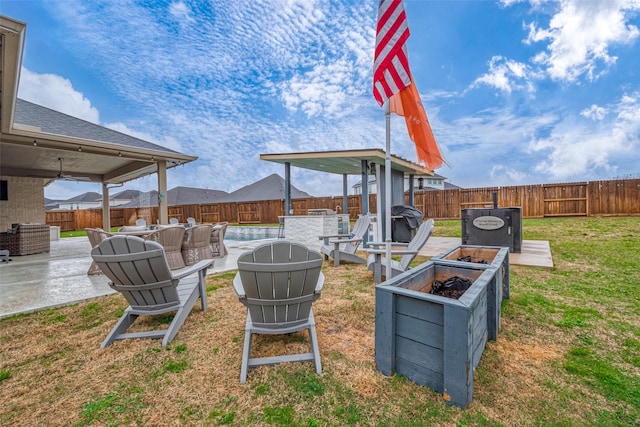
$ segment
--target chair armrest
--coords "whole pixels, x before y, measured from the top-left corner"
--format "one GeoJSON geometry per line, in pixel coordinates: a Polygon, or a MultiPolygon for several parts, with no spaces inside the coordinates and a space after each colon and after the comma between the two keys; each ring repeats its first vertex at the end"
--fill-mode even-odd
{"type": "Polygon", "coordinates": [[[320,294],[323,288],[324,284],[324,276],[322,272],[320,272],[315,290],[314,291],[315,294],[320,294]]]}
{"type": "Polygon", "coordinates": [[[209,267],[216,261],[212,259],[206,259],[200,261],[185,269],[181,270],[171,277],[175,279],[180,279],[190,275],[204,269],[206,270],[209,267]]]}
{"type": "MultiPolygon", "coordinates": [[[[386,242],[374,242],[372,243],[368,243],[369,246],[379,247],[383,247],[386,246],[386,242]]],[[[404,247],[408,247],[409,243],[399,242],[391,242],[391,245],[396,247],[400,246],[404,247]]]]}
{"type": "Polygon", "coordinates": [[[241,278],[239,273],[238,272],[234,278],[233,283],[234,289],[238,297],[238,298],[242,299],[246,298],[246,296],[242,283],[241,278]]]}
{"type": "MultiPolygon", "coordinates": [[[[420,251],[412,250],[392,250],[390,255],[401,255],[412,254],[416,254],[420,251]]],[[[382,249],[367,249],[367,252],[371,254],[380,254],[384,255],[386,254],[386,250],[382,249]]]]}
{"type": "Polygon", "coordinates": [[[345,238],[349,237],[349,234],[335,234],[331,235],[324,235],[318,236],[319,240],[324,240],[325,244],[328,244],[328,240],[332,238],[345,238]]]}
{"type": "Polygon", "coordinates": [[[330,243],[332,244],[341,243],[360,242],[364,239],[360,238],[354,238],[356,237],[352,238],[336,239],[330,239],[329,242],[330,243]]]}

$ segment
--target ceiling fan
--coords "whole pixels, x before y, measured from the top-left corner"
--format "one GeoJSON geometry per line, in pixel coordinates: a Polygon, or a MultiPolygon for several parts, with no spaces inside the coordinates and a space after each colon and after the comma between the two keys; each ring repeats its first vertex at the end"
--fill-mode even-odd
{"type": "Polygon", "coordinates": [[[79,177],[68,175],[63,173],[63,158],[58,158],[60,165],[59,171],[56,177],[56,179],[62,180],[73,181],[90,181],[90,177],[79,177]]]}

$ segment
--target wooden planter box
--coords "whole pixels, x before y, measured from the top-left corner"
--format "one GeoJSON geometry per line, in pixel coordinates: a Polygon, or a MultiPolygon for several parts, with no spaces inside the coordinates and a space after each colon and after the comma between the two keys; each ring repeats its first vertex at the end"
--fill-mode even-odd
{"type": "Polygon", "coordinates": [[[442,394],[446,402],[465,408],[472,402],[473,388],[473,373],[480,360],[489,336],[488,307],[491,292],[496,292],[496,268],[469,264],[465,266],[456,266],[430,261],[376,286],[375,351],[376,368],[385,375],[400,374],[419,384],[427,386],[442,394]],[[434,280],[445,280],[455,275],[473,280],[472,284],[458,300],[429,293],[434,280]]]}

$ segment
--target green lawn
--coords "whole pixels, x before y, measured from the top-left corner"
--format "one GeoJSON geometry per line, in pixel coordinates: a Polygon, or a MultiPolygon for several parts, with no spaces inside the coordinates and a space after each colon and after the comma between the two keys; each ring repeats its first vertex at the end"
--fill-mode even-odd
{"type": "MultiPolygon", "coordinates": [[[[121,296],[113,295],[80,304],[0,320],[0,425],[175,425],[415,426],[640,426],[640,217],[608,218],[531,219],[523,222],[524,238],[550,241],[555,266],[552,270],[511,265],[511,298],[502,302],[502,327],[497,340],[488,343],[474,377],[474,401],[466,411],[446,404],[441,395],[399,376],[385,377],[374,368],[375,294],[371,273],[362,265],[344,264],[334,269],[330,260],[322,265],[326,278],[322,295],[314,305],[324,373],[316,375],[311,363],[268,366],[249,371],[247,385],[238,384],[245,313],[232,288],[233,272],[208,277],[209,310],[194,309],[171,345],[163,350],[158,341],[132,340],[118,342],[103,351],[98,346],[127,304],[121,296]]],[[[264,355],[286,348],[296,349],[307,344],[306,334],[254,338],[254,350],[264,355]]],[[[435,236],[460,236],[460,221],[436,221],[435,236]]],[[[166,323],[166,316],[147,321],[151,323],[166,323]]]]}

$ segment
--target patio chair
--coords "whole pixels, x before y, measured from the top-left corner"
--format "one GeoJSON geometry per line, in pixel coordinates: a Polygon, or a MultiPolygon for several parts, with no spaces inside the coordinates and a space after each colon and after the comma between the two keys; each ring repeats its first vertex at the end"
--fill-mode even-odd
{"type": "Polygon", "coordinates": [[[169,224],[174,225],[175,225],[179,224],[179,220],[176,218],[170,218],[169,223],[169,224]]]}
{"type": "Polygon", "coordinates": [[[141,218],[136,220],[136,226],[146,226],[147,224],[145,219],[144,219],[141,218]]]}
{"type": "Polygon", "coordinates": [[[212,230],[210,242],[212,253],[214,257],[223,257],[228,253],[224,244],[224,238],[228,224],[229,223],[225,221],[214,224],[212,230]]]}
{"type": "Polygon", "coordinates": [[[321,271],[322,259],[320,253],[310,250],[305,246],[284,240],[259,245],[252,251],[242,254],[238,259],[238,272],[234,278],[233,285],[241,303],[247,307],[247,314],[240,380],[241,383],[245,383],[248,369],[258,366],[275,364],[285,362],[296,362],[313,361],[318,375],[322,372],[312,304],[320,295],[324,282],[324,277],[321,271]],[[264,334],[288,334],[305,329],[309,330],[311,353],[305,353],[253,358],[250,357],[251,338],[253,333],[264,334]]]}
{"type": "MultiPolygon", "coordinates": [[[[112,236],[112,234],[100,229],[89,228],[85,228],[86,233],[92,248],[99,244],[104,239],[112,236]]],[[[102,274],[102,272],[96,263],[93,260],[86,275],[93,275],[102,274]]]]}
{"type": "Polygon", "coordinates": [[[320,249],[325,258],[332,257],[334,260],[334,266],[338,267],[341,260],[355,263],[364,264],[368,261],[355,254],[360,245],[366,232],[368,231],[370,223],[370,219],[369,215],[362,215],[355,223],[350,234],[341,234],[318,236],[324,243],[320,249]]]}
{"type": "MultiPolygon", "coordinates": [[[[391,272],[393,277],[409,269],[409,265],[417,255],[427,241],[430,236],[434,226],[434,219],[429,219],[421,224],[412,240],[408,243],[393,242],[393,247],[406,246],[405,250],[392,249],[391,255],[402,255],[401,261],[391,260],[391,272]]],[[[385,243],[372,243],[371,246],[377,247],[377,249],[368,249],[369,255],[367,261],[368,269],[374,273],[374,283],[378,284],[382,281],[381,277],[386,275],[387,258],[382,256],[386,254],[385,243]]]]}
{"type": "Polygon", "coordinates": [[[188,227],[189,226],[195,226],[196,224],[196,219],[192,217],[188,217],[187,220],[188,227]]]}
{"type": "Polygon", "coordinates": [[[182,254],[182,245],[184,241],[185,231],[185,227],[179,225],[177,226],[167,226],[152,232],[144,237],[143,239],[158,242],[164,249],[165,255],[170,268],[171,270],[178,269],[186,267],[184,261],[182,254]]]}
{"type": "Polygon", "coordinates": [[[181,251],[186,266],[194,264],[199,261],[205,259],[212,259],[213,255],[210,246],[210,241],[213,225],[201,224],[188,228],[186,232],[181,251]]]}
{"type": "Polygon", "coordinates": [[[170,271],[163,248],[159,243],[145,240],[135,236],[113,236],[105,239],[92,249],[91,256],[105,275],[111,280],[109,286],[123,295],[129,304],[123,315],[102,343],[100,348],[105,348],[116,340],[132,338],[162,338],[162,346],[165,347],[175,336],[195,304],[196,300],[200,298],[202,311],[206,310],[207,306],[205,277],[207,268],[213,264],[213,260],[204,260],[175,275],[170,271]],[[128,333],[126,331],[140,315],[154,315],[175,312],[176,313],[167,329],[128,333]],[[188,278],[196,272],[197,276],[188,278]]]}

